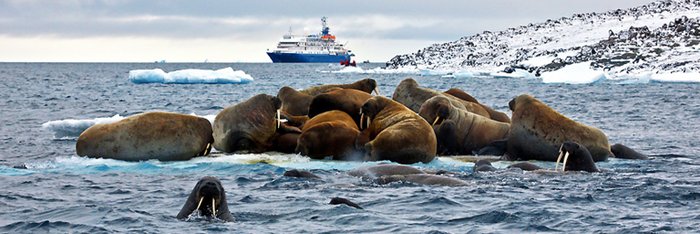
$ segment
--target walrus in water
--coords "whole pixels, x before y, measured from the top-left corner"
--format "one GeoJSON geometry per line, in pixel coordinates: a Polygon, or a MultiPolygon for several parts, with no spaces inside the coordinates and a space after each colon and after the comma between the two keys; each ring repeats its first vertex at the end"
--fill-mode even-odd
{"type": "Polygon", "coordinates": [[[422,105],[419,113],[424,119],[433,124],[439,145],[438,152],[444,155],[462,155],[469,154],[486,146],[495,141],[507,138],[510,128],[509,124],[493,120],[456,107],[452,101],[444,96],[436,96],[429,99],[422,105]]]}
{"type": "Polygon", "coordinates": [[[302,93],[288,86],[284,86],[278,91],[277,98],[281,99],[282,105],[281,110],[291,115],[296,116],[302,116],[308,114],[309,106],[314,96],[302,93]]]}
{"type": "Polygon", "coordinates": [[[364,103],[373,96],[363,91],[352,89],[340,89],[317,95],[317,96],[313,98],[309,107],[308,117],[312,118],[327,111],[335,110],[339,110],[349,114],[359,127],[360,121],[360,109],[364,103]]]}
{"type": "Polygon", "coordinates": [[[615,144],[611,146],[611,152],[615,155],[613,156],[617,158],[628,159],[632,159],[645,160],[649,159],[647,155],[638,152],[624,145],[620,144],[615,144]]]}
{"type": "Polygon", "coordinates": [[[491,119],[501,122],[508,123],[511,121],[508,115],[502,112],[497,111],[490,107],[481,103],[475,98],[469,94],[462,90],[457,88],[451,88],[443,93],[448,94],[465,101],[476,103],[483,107],[489,114],[491,119]]]}
{"type": "Polygon", "coordinates": [[[568,171],[577,171],[596,172],[600,172],[595,163],[590,153],[585,146],[571,141],[567,141],[561,145],[558,157],[557,156],[555,171],[558,171],[559,162],[563,159],[561,171],[563,172],[568,171]]]}
{"type": "Polygon", "coordinates": [[[357,147],[364,150],[367,159],[372,160],[389,160],[404,164],[410,164],[420,162],[426,163],[433,160],[436,153],[437,143],[435,134],[431,126],[421,117],[416,113],[399,103],[387,98],[379,96],[374,96],[364,103],[361,109],[362,115],[366,116],[366,122],[361,118],[362,123],[360,128],[363,129],[356,142],[357,147]]]}
{"type": "Polygon", "coordinates": [[[301,154],[316,159],[322,159],[328,156],[332,156],[336,160],[358,160],[362,158],[358,152],[356,152],[354,146],[355,140],[360,132],[355,122],[347,113],[337,110],[325,112],[314,117],[305,123],[301,134],[298,139],[295,151],[301,154]]]}
{"type": "Polygon", "coordinates": [[[278,98],[264,94],[259,94],[243,102],[228,107],[221,111],[216,117],[213,126],[213,135],[215,140],[213,145],[217,150],[229,153],[239,151],[246,151],[254,153],[259,153],[275,149],[276,143],[280,146],[279,148],[289,150],[281,152],[292,153],[296,143],[296,136],[302,132],[298,128],[290,126],[280,120],[280,112],[277,110],[281,107],[281,102],[278,98]],[[291,138],[284,134],[292,134],[291,138]]]}
{"type": "Polygon", "coordinates": [[[130,161],[148,160],[155,159],[163,161],[188,160],[196,156],[208,155],[213,141],[211,124],[207,119],[191,115],[162,112],[149,112],[128,117],[117,122],[105,124],[95,124],[80,134],[76,144],[76,153],[80,156],[84,156],[96,158],[107,158],[130,161]]]}
{"type": "Polygon", "coordinates": [[[429,174],[422,170],[412,166],[391,164],[381,164],[379,165],[368,166],[354,169],[348,172],[349,175],[363,178],[364,179],[368,179],[380,184],[385,184],[395,182],[409,182],[418,184],[431,185],[454,186],[460,186],[467,185],[466,181],[446,176],[431,174],[429,174]]]}
{"type": "Polygon", "coordinates": [[[560,145],[567,141],[577,142],[586,147],[590,152],[594,161],[605,161],[611,154],[610,147],[606,135],[599,129],[579,123],[564,116],[540,101],[529,95],[520,95],[509,102],[509,107],[513,111],[513,115],[510,132],[507,144],[507,153],[515,159],[553,161],[557,160],[556,159],[558,151],[560,145]]]}
{"type": "Polygon", "coordinates": [[[324,93],[337,88],[348,89],[354,89],[363,91],[370,94],[374,91],[379,92],[376,90],[377,86],[377,82],[373,79],[366,79],[360,80],[350,84],[333,84],[316,86],[305,89],[298,91],[304,94],[315,96],[324,93]]]}
{"type": "Polygon", "coordinates": [[[199,180],[190,194],[184,205],[176,217],[180,220],[186,220],[193,212],[198,211],[200,215],[209,218],[213,218],[215,217],[221,220],[230,222],[234,221],[234,218],[229,211],[226,199],[226,195],[223,187],[218,179],[210,176],[206,176],[199,180]]]}
{"type": "Polygon", "coordinates": [[[408,78],[399,83],[394,92],[392,99],[404,105],[415,112],[419,112],[422,104],[427,100],[435,96],[444,96],[459,104],[454,104],[459,108],[464,109],[473,113],[490,118],[489,112],[480,105],[476,103],[465,101],[448,94],[444,94],[435,90],[420,87],[414,79],[408,78]]]}

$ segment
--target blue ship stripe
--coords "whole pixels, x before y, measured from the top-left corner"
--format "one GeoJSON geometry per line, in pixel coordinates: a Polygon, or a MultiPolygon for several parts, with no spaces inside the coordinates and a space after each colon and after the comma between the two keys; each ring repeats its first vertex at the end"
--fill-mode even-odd
{"type": "Polygon", "coordinates": [[[338,63],[345,60],[350,60],[351,56],[348,54],[341,55],[319,54],[310,54],[288,53],[283,53],[267,52],[268,56],[269,56],[273,63],[338,63]]]}

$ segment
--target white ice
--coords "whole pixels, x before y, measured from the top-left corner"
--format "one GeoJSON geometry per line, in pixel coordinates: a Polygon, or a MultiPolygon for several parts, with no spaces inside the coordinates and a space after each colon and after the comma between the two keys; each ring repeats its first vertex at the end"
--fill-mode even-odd
{"type": "Polygon", "coordinates": [[[593,83],[607,79],[608,75],[603,71],[598,70],[591,68],[589,62],[584,62],[582,63],[572,64],[558,70],[550,72],[546,72],[541,74],[542,81],[545,83],[557,83],[580,84],[588,84],[593,83]]]}
{"type": "Polygon", "coordinates": [[[132,70],[129,73],[129,80],[136,84],[147,83],[185,84],[235,84],[248,83],[254,80],[253,77],[240,70],[234,70],[230,67],[217,70],[189,69],[179,70],[166,73],[161,69],[154,69],[132,70]]]}
{"type": "Polygon", "coordinates": [[[379,67],[371,69],[366,70],[360,67],[355,67],[347,66],[339,70],[331,71],[320,71],[326,73],[339,73],[341,74],[346,73],[369,74],[420,74],[419,70],[415,68],[407,67],[396,69],[384,69],[379,67]]]}

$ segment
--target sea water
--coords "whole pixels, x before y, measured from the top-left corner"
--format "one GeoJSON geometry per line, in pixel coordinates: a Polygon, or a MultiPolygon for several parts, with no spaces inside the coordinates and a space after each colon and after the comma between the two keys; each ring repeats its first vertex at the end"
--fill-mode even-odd
{"type": "MultiPolygon", "coordinates": [[[[0,207],[0,232],[14,233],[119,232],[176,233],[209,232],[262,233],[355,233],[378,232],[422,233],[587,232],[659,232],[688,233],[700,231],[700,143],[700,83],[668,83],[603,80],[587,84],[546,83],[536,78],[471,77],[389,72],[366,72],[382,64],[361,64],[357,72],[326,64],[248,64],[0,63],[0,207]],[[465,187],[443,187],[401,183],[381,185],[346,175],[348,170],[378,162],[339,162],[309,159],[296,154],[224,154],[216,151],[213,156],[181,162],[133,162],[77,157],[75,151],[75,130],[95,122],[113,120],[147,111],[159,110],[213,117],[224,108],[260,93],[274,95],[283,85],[299,89],[315,85],[351,82],[368,77],[377,80],[381,94],[390,97],[396,85],[405,78],[412,77],[422,86],[439,90],[459,87],[497,110],[510,114],[507,103],[516,95],[529,93],[566,116],[604,131],[612,143],[622,143],[651,156],[651,160],[640,161],[613,159],[598,163],[603,173],[536,173],[505,169],[510,162],[496,162],[497,172],[473,173],[472,163],[441,157],[430,163],[413,165],[420,168],[449,170],[470,184],[465,187]],[[236,221],[227,223],[205,220],[179,221],[175,218],[198,179],[209,175],[218,177],[226,190],[228,205],[236,221]],[[139,84],[129,81],[129,70],[160,69],[168,72],[186,69],[218,70],[227,67],[245,72],[255,80],[244,84],[139,84]],[[294,168],[306,169],[320,176],[322,181],[282,177],[283,171],[294,168]],[[328,205],[331,197],[344,197],[362,206],[362,210],[342,205],[328,205]]],[[[534,162],[542,167],[555,168],[552,162],[534,162]]]]}

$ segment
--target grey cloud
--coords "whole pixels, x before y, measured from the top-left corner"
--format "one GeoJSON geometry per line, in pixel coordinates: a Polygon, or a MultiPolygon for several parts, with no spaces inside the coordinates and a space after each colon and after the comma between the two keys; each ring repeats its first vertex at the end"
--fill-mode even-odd
{"type": "Polygon", "coordinates": [[[496,30],[573,14],[583,12],[598,11],[629,7],[645,3],[649,0],[610,1],[606,0],[571,1],[551,0],[532,1],[506,0],[452,1],[440,0],[428,2],[424,1],[332,1],[320,2],[308,0],[294,1],[192,1],[188,0],[168,1],[136,1],[132,0],[100,1],[77,0],[71,1],[29,1],[0,1],[0,35],[17,36],[37,36],[48,35],[60,37],[114,37],[118,36],[137,37],[196,38],[218,37],[222,38],[255,39],[280,36],[290,26],[283,23],[287,19],[310,19],[315,22],[323,15],[329,16],[331,23],[346,21],[352,22],[365,15],[382,15],[399,19],[430,19],[438,22],[431,25],[405,25],[387,30],[367,30],[360,25],[355,28],[346,28],[342,30],[346,35],[338,36],[395,39],[420,39],[440,41],[451,40],[485,30],[496,30]],[[242,19],[251,19],[250,24],[228,24],[225,19],[242,19]],[[159,20],[128,20],[134,17],[155,16],[159,20]]]}

